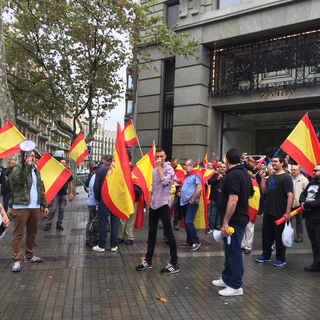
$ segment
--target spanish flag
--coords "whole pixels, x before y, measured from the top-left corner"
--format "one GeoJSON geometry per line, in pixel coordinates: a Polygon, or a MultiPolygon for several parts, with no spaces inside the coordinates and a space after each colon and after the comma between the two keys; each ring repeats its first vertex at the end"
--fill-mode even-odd
{"type": "Polygon", "coordinates": [[[155,148],[153,144],[152,149],[135,164],[133,172],[133,180],[135,184],[141,188],[143,196],[142,201],[139,198],[139,203],[138,208],[137,215],[134,227],[137,229],[141,230],[143,223],[144,214],[143,207],[143,199],[149,208],[150,200],[150,193],[152,185],[152,170],[156,167],[155,158],[155,148]]]}
{"type": "Polygon", "coordinates": [[[251,179],[254,191],[254,194],[252,198],[249,198],[248,202],[248,206],[249,220],[253,223],[255,223],[259,209],[260,201],[260,192],[258,183],[255,179],[251,179]]]}
{"type": "Polygon", "coordinates": [[[89,154],[87,149],[86,142],[85,142],[83,134],[79,134],[72,144],[68,153],[68,154],[77,164],[78,165],[83,161],[85,156],[89,154]]]}
{"type": "Polygon", "coordinates": [[[112,213],[123,220],[127,219],[134,211],[134,201],[135,199],[130,167],[122,130],[118,122],[116,144],[113,159],[101,189],[102,198],[105,204],[112,213]]]}
{"type": "Polygon", "coordinates": [[[72,174],[69,170],[54,158],[46,152],[40,159],[37,163],[37,167],[40,172],[44,184],[45,190],[45,197],[48,204],[49,204],[61,188],[66,182],[72,174]]]}
{"type": "Polygon", "coordinates": [[[131,119],[130,119],[125,126],[123,130],[124,140],[124,144],[125,142],[126,147],[130,147],[137,143],[138,140],[137,139],[136,133],[131,119]]]}
{"type": "MultiPolygon", "coordinates": [[[[181,184],[182,183],[185,177],[185,173],[181,165],[182,164],[178,164],[176,168],[174,170],[176,176],[179,181],[180,179],[181,184]]],[[[181,188],[181,185],[180,186],[181,188]]]]}
{"type": "Polygon", "coordinates": [[[320,162],[320,144],[318,140],[313,127],[310,121],[307,112],[294,129],[286,139],[280,147],[282,149],[288,154],[311,176],[314,176],[312,171],[316,165],[316,164],[320,162]]]}
{"type": "Polygon", "coordinates": [[[8,120],[7,119],[7,124],[3,126],[0,130],[0,158],[3,158],[8,157],[22,150],[20,148],[19,146],[20,142],[21,142],[26,139],[12,123],[8,120]]]}

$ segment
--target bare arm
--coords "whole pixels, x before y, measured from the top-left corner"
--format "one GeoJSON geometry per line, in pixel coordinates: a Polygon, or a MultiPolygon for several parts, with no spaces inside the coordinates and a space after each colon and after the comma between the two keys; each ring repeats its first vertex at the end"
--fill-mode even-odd
{"type": "Polygon", "coordinates": [[[265,194],[267,189],[266,184],[266,179],[265,181],[266,174],[265,170],[261,170],[259,174],[260,174],[261,180],[261,192],[265,194]]]}
{"type": "Polygon", "coordinates": [[[226,237],[230,235],[229,234],[227,230],[229,222],[234,213],[235,209],[237,205],[238,200],[238,196],[236,195],[230,194],[228,199],[226,211],[223,221],[222,227],[221,230],[221,235],[226,237]]]}
{"type": "Polygon", "coordinates": [[[199,197],[202,189],[202,185],[201,184],[197,184],[197,186],[194,194],[190,200],[189,199],[189,203],[194,203],[194,200],[199,197]],[[193,198],[193,202],[192,200],[193,198]]]}
{"type": "Polygon", "coordinates": [[[290,221],[291,219],[290,213],[291,211],[293,200],[293,194],[292,192],[288,192],[287,195],[287,202],[286,213],[283,215],[286,219],[286,221],[290,221]]]}
{"type": "Polygon", "coordinates": [[[10,222],[4,209],[1,203],[0,204],[0,213],[2,217],[2,223],[5,228],[7,228],[10,222]]]}
{"type": "Polygon", "coordinates": [[[73,198],[73,194],[72,189],[73,185],[72,187],[72,181],[69,181],[69,195],[72,199],[73,198]]]}

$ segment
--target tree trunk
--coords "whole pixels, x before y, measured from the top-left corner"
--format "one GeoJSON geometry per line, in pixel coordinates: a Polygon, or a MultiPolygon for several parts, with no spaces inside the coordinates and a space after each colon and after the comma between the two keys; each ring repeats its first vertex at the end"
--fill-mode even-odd
{"type": "MultiPolygon", "coordinates": [[[[0,121],[1,119],[0,127],[6,124],[6,119],[10,120],[14,124],[16,123],[15,119],[14,106],[13,102],[11,98],[8,86],[7,79],[6,66],[6,62],[4,42],[3,34],[2,15],[2,1],[0,1],[0,77],[1,81],[0,86],[0,121]]],[[[6,165],[6,161],[2,164],[6,165]]]]}

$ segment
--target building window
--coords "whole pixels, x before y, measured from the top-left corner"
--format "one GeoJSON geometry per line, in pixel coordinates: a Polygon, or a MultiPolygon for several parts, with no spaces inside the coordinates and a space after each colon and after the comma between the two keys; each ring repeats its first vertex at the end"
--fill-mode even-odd
{"type": "Polygon", "coordinates": [[[132,74],[128,74],[127,77],[127,88],[128,90],[133,89],[133,81],[132,74]]]}
{"type": "Polygon", "coordinates": [[[133,111],[133,101],[131,100],[126,100],[126,114],[131,115],[132,115],[133,111]]]}
{"type": "Polygon", "coordinates": [[[219,9],[225,7],[229,6],[234,4],[241,3],[241,0],[219,0],[219,9]]]}
{"type": "Polygon", "coordinates": [[[168,5],[167,8],[167,24],[168,28],[170,28],[177,23],[177,22],[179,18],[179,3],[173,3],[175,4],[168,5]]]}

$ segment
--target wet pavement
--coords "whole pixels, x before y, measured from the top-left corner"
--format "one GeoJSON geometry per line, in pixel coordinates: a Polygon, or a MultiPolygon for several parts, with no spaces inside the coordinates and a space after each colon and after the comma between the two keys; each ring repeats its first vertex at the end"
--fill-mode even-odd
{"type": "MultiPolygon", "coordinates": [[[[124,319],[175,319],[291,319],[320,319],[320,273],[307,273],[302,268],[310,265],[312,261],[311,247],[305,230],[304,242],[294,244],[292,248],[287,249],[287,265],[277,269],[271,262],[257,263],[254,259],[261,254],[261,229],[262,217],[258,217],[255,228],[253,251],[243,257],[245,270],[243,281],[244,296],[224,297],[218,295],[219,288],[212,286],[211,281],[220,277],[224,262],[222,244],[214,241],[211,234],[207,235],[204,230],[197,230],[202,244],[198,251],[192,252],[188,249],[178,248],[180,272],[172,275],[161,275],[160,271],[170,259],[168,246],[163,241],[162,231],[159,229],[153,265],[154,268],[139,272],[134,269],[146,253],[148,217],[146,215],[143,230],[134,230],[134,245],[119,244],[119,251],[114,253],[110,251],[109,232],[106,253],[97,253],[85,245],[85,227],[88,217],[86,201],[87,196],[82,187],[77,187],[78,194],[73,202],[68,202],[63,225],[63,232],[52,227],[49,231],[44,231],[45,221],[40,217],[36,242],[35,255],[44,258],[46,262],[38,264],[21,263],[21,273],[11,273],[11,244],[13,229],[13,221],[9,226],[6,236],[0,240],[0,319],[124,319]],[[156,296],[165,297],[167,301],[159,301],[156,296]]],[[[185,230],[174,231],[178,245],[185,242],[185,230]]]]}

